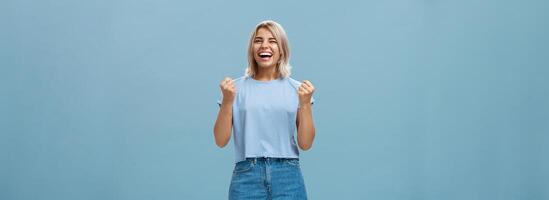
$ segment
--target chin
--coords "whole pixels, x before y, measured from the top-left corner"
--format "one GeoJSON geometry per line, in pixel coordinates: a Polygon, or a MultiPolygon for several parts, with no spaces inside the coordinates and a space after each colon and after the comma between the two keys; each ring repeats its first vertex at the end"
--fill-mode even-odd
{"type": "Polygon", "coordinates": [[[276,66],[273,64],[275,63],[269,62],[257,62],[258,66],[262,68],[268,68],[276,66]]]}

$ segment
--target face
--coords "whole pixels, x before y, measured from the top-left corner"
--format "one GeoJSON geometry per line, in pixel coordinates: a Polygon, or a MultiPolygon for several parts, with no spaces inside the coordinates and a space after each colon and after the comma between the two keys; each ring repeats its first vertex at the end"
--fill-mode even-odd
{"type": "Polygon", "coordinates": [[[253,43],[252,47],[254,54],[254,58],[257,63],[259,67],[269,68],[270,67],[275,67],[277,63],[280,58],[280,52],[278,42],[272,34],[267,28],[260,28],[257,32],[255,38],[253,39],[253,43]]]}

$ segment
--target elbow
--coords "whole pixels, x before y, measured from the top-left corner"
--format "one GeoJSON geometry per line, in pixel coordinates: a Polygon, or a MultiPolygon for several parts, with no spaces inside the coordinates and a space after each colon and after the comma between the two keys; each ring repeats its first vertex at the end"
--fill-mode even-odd
{"type": "Polygon", "coordinates": [[[216,141],[216,145],[220,148],[224,148],[225,147],[227,143],[223,143],[216,141]]]}
{"type": "Polygon", "coordinates": [[[300,149],[304,151],[305,151],[309,150],[312,146],[312,144],[308,144],[310,145],[299,145],[300,149]]]}
{"type": "Polygon", "coordinates": [[[298,136],[298,145],[301,150],[306,151],[312,148],[313,143],[315,136],[315,129],[313,128],[311,132],[308,133],[310,134],[303,134],[305,133],[298,134],[302,136],[303,137],[298,136]]]}
{"type": "Polygon", "coordinates": [[[215,141],[216,145],[220,148],[224,148],[226,146],[228,142],[226,141],[222,141],[220,138],[219,140],[216,136],[215,141]]]}
{"type": "Polygon", "coordinates": [[[299,146],[301,150],[305,151],[309,150],[312,146],[312,142],[308,143],[298,142],[298,146],[299,146]]]}
{"type": "Polygon", "coordinates": [[[224,148],[227,144],[228,143],[228,139],[224,139],[222,138],[220,133],[217,133],[215,129],[214,130],[214,137],[216,145],[220,148],[224,148]]]}

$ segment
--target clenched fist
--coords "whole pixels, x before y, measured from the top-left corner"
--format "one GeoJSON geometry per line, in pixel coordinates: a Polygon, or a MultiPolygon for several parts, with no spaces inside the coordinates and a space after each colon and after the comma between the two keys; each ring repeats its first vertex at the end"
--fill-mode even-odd
{"type": "Polygon", "coordinates": [[[223,96],[223,104],[227,103],[232,104],[234,101],[236,94],[236,89],[234,83],[234,82],[231,78],[227,77],[226,76],[222,82],[221,80],[220,86],[223,96]]]}
{"type": "Polygon", "coordinates": [[[312,96],[315,90],[315,89],[311,82],[307,80],[304,80],[298,89],[299,103],[300,107],[302,105],[306,105],[310,104],[312,96]]]}

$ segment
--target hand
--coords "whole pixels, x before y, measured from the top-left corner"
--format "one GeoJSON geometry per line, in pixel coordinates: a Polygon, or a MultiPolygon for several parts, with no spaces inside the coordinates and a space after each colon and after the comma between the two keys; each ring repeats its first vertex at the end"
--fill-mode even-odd
{"type": "Polygon", "coordinates": [[[234,81],[229,77],[225,77],[223,81],[221,81],[220,86],[223,96],[223,103],[228,103],[232,104],[234,101],[236,94],[236,89],[234,83],[234,81]]]}
{"type": "Polygon", "coordinates": [[[308,105],[311,103],[311,99],[315,89],[311,82],[307,80],[304,80],[298,89],[299,103],[300,107],[303,105],[308,105]]]}

